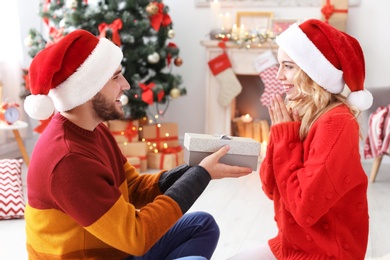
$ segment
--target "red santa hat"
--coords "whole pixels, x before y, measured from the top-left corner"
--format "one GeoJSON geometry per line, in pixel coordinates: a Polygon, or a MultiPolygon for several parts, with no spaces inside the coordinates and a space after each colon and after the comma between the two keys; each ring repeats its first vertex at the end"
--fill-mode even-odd
{"type": "Polygon", "coordinates": [[[363,52],[359,43],[356,39],[324,22],[314,19],[310,19],[299,25],[295,23],[276,38],[276,42],[305,73],[318,84],[331,93],[337,94],[343,92],[345,83],[351,91],[347,97],[349,104],[356,106],[360,111],[365,110],[371,107],[373,100],[372,94],[368,91],[364,89],[365,71],[365,64],[363,52]]]}
{"type": "Polygon", "coordinates": [[[122,60],[123,56],[121,49],[106,38],[98,38],[89,32],[84,30],[76,30],[67,35],[56,44],[46,48],[37,54],[31,63],[29,71],[31,86],[31,95],[27,96],[24,103],[25,110],[29,116],[35,119],[42,120],[49,118],[54,113],[54,108],[58,111],[67,111],[86,102],[99,92],[113,75],[118,68],[122,60]]]}

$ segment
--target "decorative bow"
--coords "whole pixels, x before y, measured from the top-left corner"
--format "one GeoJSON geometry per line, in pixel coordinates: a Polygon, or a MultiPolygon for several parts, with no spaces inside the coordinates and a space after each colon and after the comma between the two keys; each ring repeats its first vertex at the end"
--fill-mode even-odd
{"type": "Polygon", "coordinates": [[[3,110],[7,109],[11,107],[19,107],[19,104],[15,102],[4,102],[1,107],[2,107],[3,110]]]}
{"type": "MultiPolygon", "coordinates": [[[[142,100],[146,103],[150,105],[153,104],[153,93],[152,88],[156,87],[155,86],[155,83],[152,82],[147,85],[143,84],[144,83],[139,83],[140,88],[143,90],[142,95],[142,100]]],[[[158,102],[160,102],[164,96],[165,94],[163,90],[162,90],[157,94],[157,98],[158,102]]]]}
{"type": "Polygon", "coordinates": [[[33,130],[38,133],[41,134],[48,125],[51,120],[53,116],[53,115],[51,116],[47,119],[43,120],[39,120],[40,124],[36,127],[33,130]]]}
{"type": "MultiPolygon", "coordinates": [[[[50,6],[50,4],[51,0],[45,0],[43,7],[43,12],[47,12],[49,10],[50,6]]],[[[49,25],[49,19],[46,17],[44,17],[43,20],[46,25],[49,25]]]]}
{"type": "Polygon", "coordinates": [[[115,135],[122,135],[126,137],[128,141],[130,141],[135,137],[137,136],[138,132],[137,128],[133,126],[132,121],[129,121],[126,126],[125,130],[123,131],[112,131],[112,134],[115,135]]]}
{"type": "Polygon", "coordinates": [[[154,4],[157,6],[158,6],[158,12],[154,15],[149,17],[152,28],[156,31],[159,31],[161,24],[164,28],[165,27],[172,23],[170,16],[166,13],[163,13],[164,7],[164,3],[152,2],[154,4]]]}
{"type": "Polygon", "coordinates": [[[140,88],[143,90],[142,95],[142,100],[146,103],[150,105],[153,104],[153,93],[152,88],[156,85],[152,82],[147,85],[143,84],[144,83],[139,83],[140,88]]]}
{"type": "Polygon", "coordinates": [[[337,12],[338,13],[348,13],[348,10],[346,9],[336,9],[333,7],[335,6],[330,3],[330,0],[326,0],[326,4],[322,7],[321,11],[325,18],[325,22],[328,23],[329,19],[333,14],[337,12]]]}
{"type": "Polygon", "coordinates": [[[47,48],[48,47],[55,44],[56,43],[61,40],[64,36],[63,37],[63,32],[64,28],[61,28],[57,30],[55,27],[50,27],[49,31],[49,35],[51,36],[52,41],[48,41],[45,47],[47,48]]]}
{"type": "Polygon", "coordinates": [[[117,46],[121,46],[121,42],[119,32],[118,32],[121,28],[122,30],[122,20],[119,18],[118,18],[115,20],[110,24],[105,23],[101,23],[98,27],[99,33],[100,31],[100,36],[101,38],[106,37],[106,31],[107,29],[111,29],[112,31],[112,35],[111,39],[117,46]]]}
{"type": "MultiPolygon", "coordinates": [[[[168,67],[170,66],[172,58],[172,55],[169,51],[166,58],[167,59],[167,63],[168,67]]],[[[168,43],[167,47],[170,48],[177,48],[177,45],[175,43],[169,42],[171,43],[168,43]]]]}
{"type": "Polygon", "coordinates": [[[228,40],[227,36],[226,38],[225,36],[224,39],[223,37],[219,43],[218,42],[218,47],[222,48],[224,51],[226,48],[226,43],[228,40]]]}

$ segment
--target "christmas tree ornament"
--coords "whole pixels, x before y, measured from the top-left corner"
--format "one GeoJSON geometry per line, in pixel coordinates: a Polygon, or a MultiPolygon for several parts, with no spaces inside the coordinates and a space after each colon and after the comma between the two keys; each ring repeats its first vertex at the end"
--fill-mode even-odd
{"type": "Polygon", "coordinates": [[[242,91],[242,87],[235,74],[233,70],[229,59],[226,53],[224,53],[216,57],[208,62],[208,64],[212,73],[216,78],[220,84],[220,89],[218,97],[218,102],[222,107],[226,107],[230,105],[232,100],[242,91]]]}
{"type": "Polygon", "coordinates": [[[180,97],[180,90],[178,88],[175,88],[171,89],[170,93],[170,97],[174,99],[180,97]]]}
{"type": "Polygon", "coordinates": [[[126,96],[128,95],[123,94],[122,96],[121,94],[120,101],[122,105],[123,106],[127,105],[129,100],[130,99],[126,96]]]}
{"type": "Polygon", "coordinates": [[[171,39],[175,37],[175,31],[173,29],[169,29],[171,30],[168,30],[167,36],[169,36],[167,37],[171,39]]]}
{"type": "Polygon", "coordinates": [[[159,62],[160,58],[159,54],[156,52],[153,53],[149,55],[148,55],[147,59],[150,64],[155,64],[159,62]]]}
{"type": "Polygon", "coordinates": [[[149,16],[153,16],[153,15],[157,14],[158,10],[158,6],[154,3],[153,2],[149,3],[146,7],[146,11],[149,16]]]}
{"type": "Polygon", "coordinates": [[[179,57],[175,58],[174,63],[174,64],[179,67],[180,66],[184,63],[183,62],[182,58],[179,57]]]}

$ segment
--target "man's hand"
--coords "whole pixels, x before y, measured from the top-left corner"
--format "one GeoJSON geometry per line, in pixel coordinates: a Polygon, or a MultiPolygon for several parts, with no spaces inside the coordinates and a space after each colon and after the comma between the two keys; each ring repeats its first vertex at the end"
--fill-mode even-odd
{"type": "Polygon", "coordinates": [[[226,154],[230,148],[229,146],[224,146],[214,153],[204,158],[199,164],[201,166],[206,169],[209,173],[212,179],[219,179],[227,177],[239,177],[247,175],[251,173],[252,169],[248,167],[233,166],[225,164],[219,162],[220,158],[226,154]]]}

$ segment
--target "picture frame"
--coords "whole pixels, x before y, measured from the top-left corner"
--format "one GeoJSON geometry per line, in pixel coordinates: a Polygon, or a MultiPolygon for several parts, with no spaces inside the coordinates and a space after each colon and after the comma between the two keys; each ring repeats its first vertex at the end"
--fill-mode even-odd
{"type": "Polygon", "coordinates": [[[275,35],[279,35],[280,34],[284,31],[291,25],[299,21],[296,19],[286,19],[272,18],[270,24],[269,30],[275,35]]]}
{"type": "Polygon", "coordinates": [[[236,15],[236,24],[238,28],[242,27],[243,25],[248,30],[255,30],[259,31],[264,30],[268,30],[270,25],[270,22],[274,15],[274,13],[272,12],[237,12],[236,15]]]}

